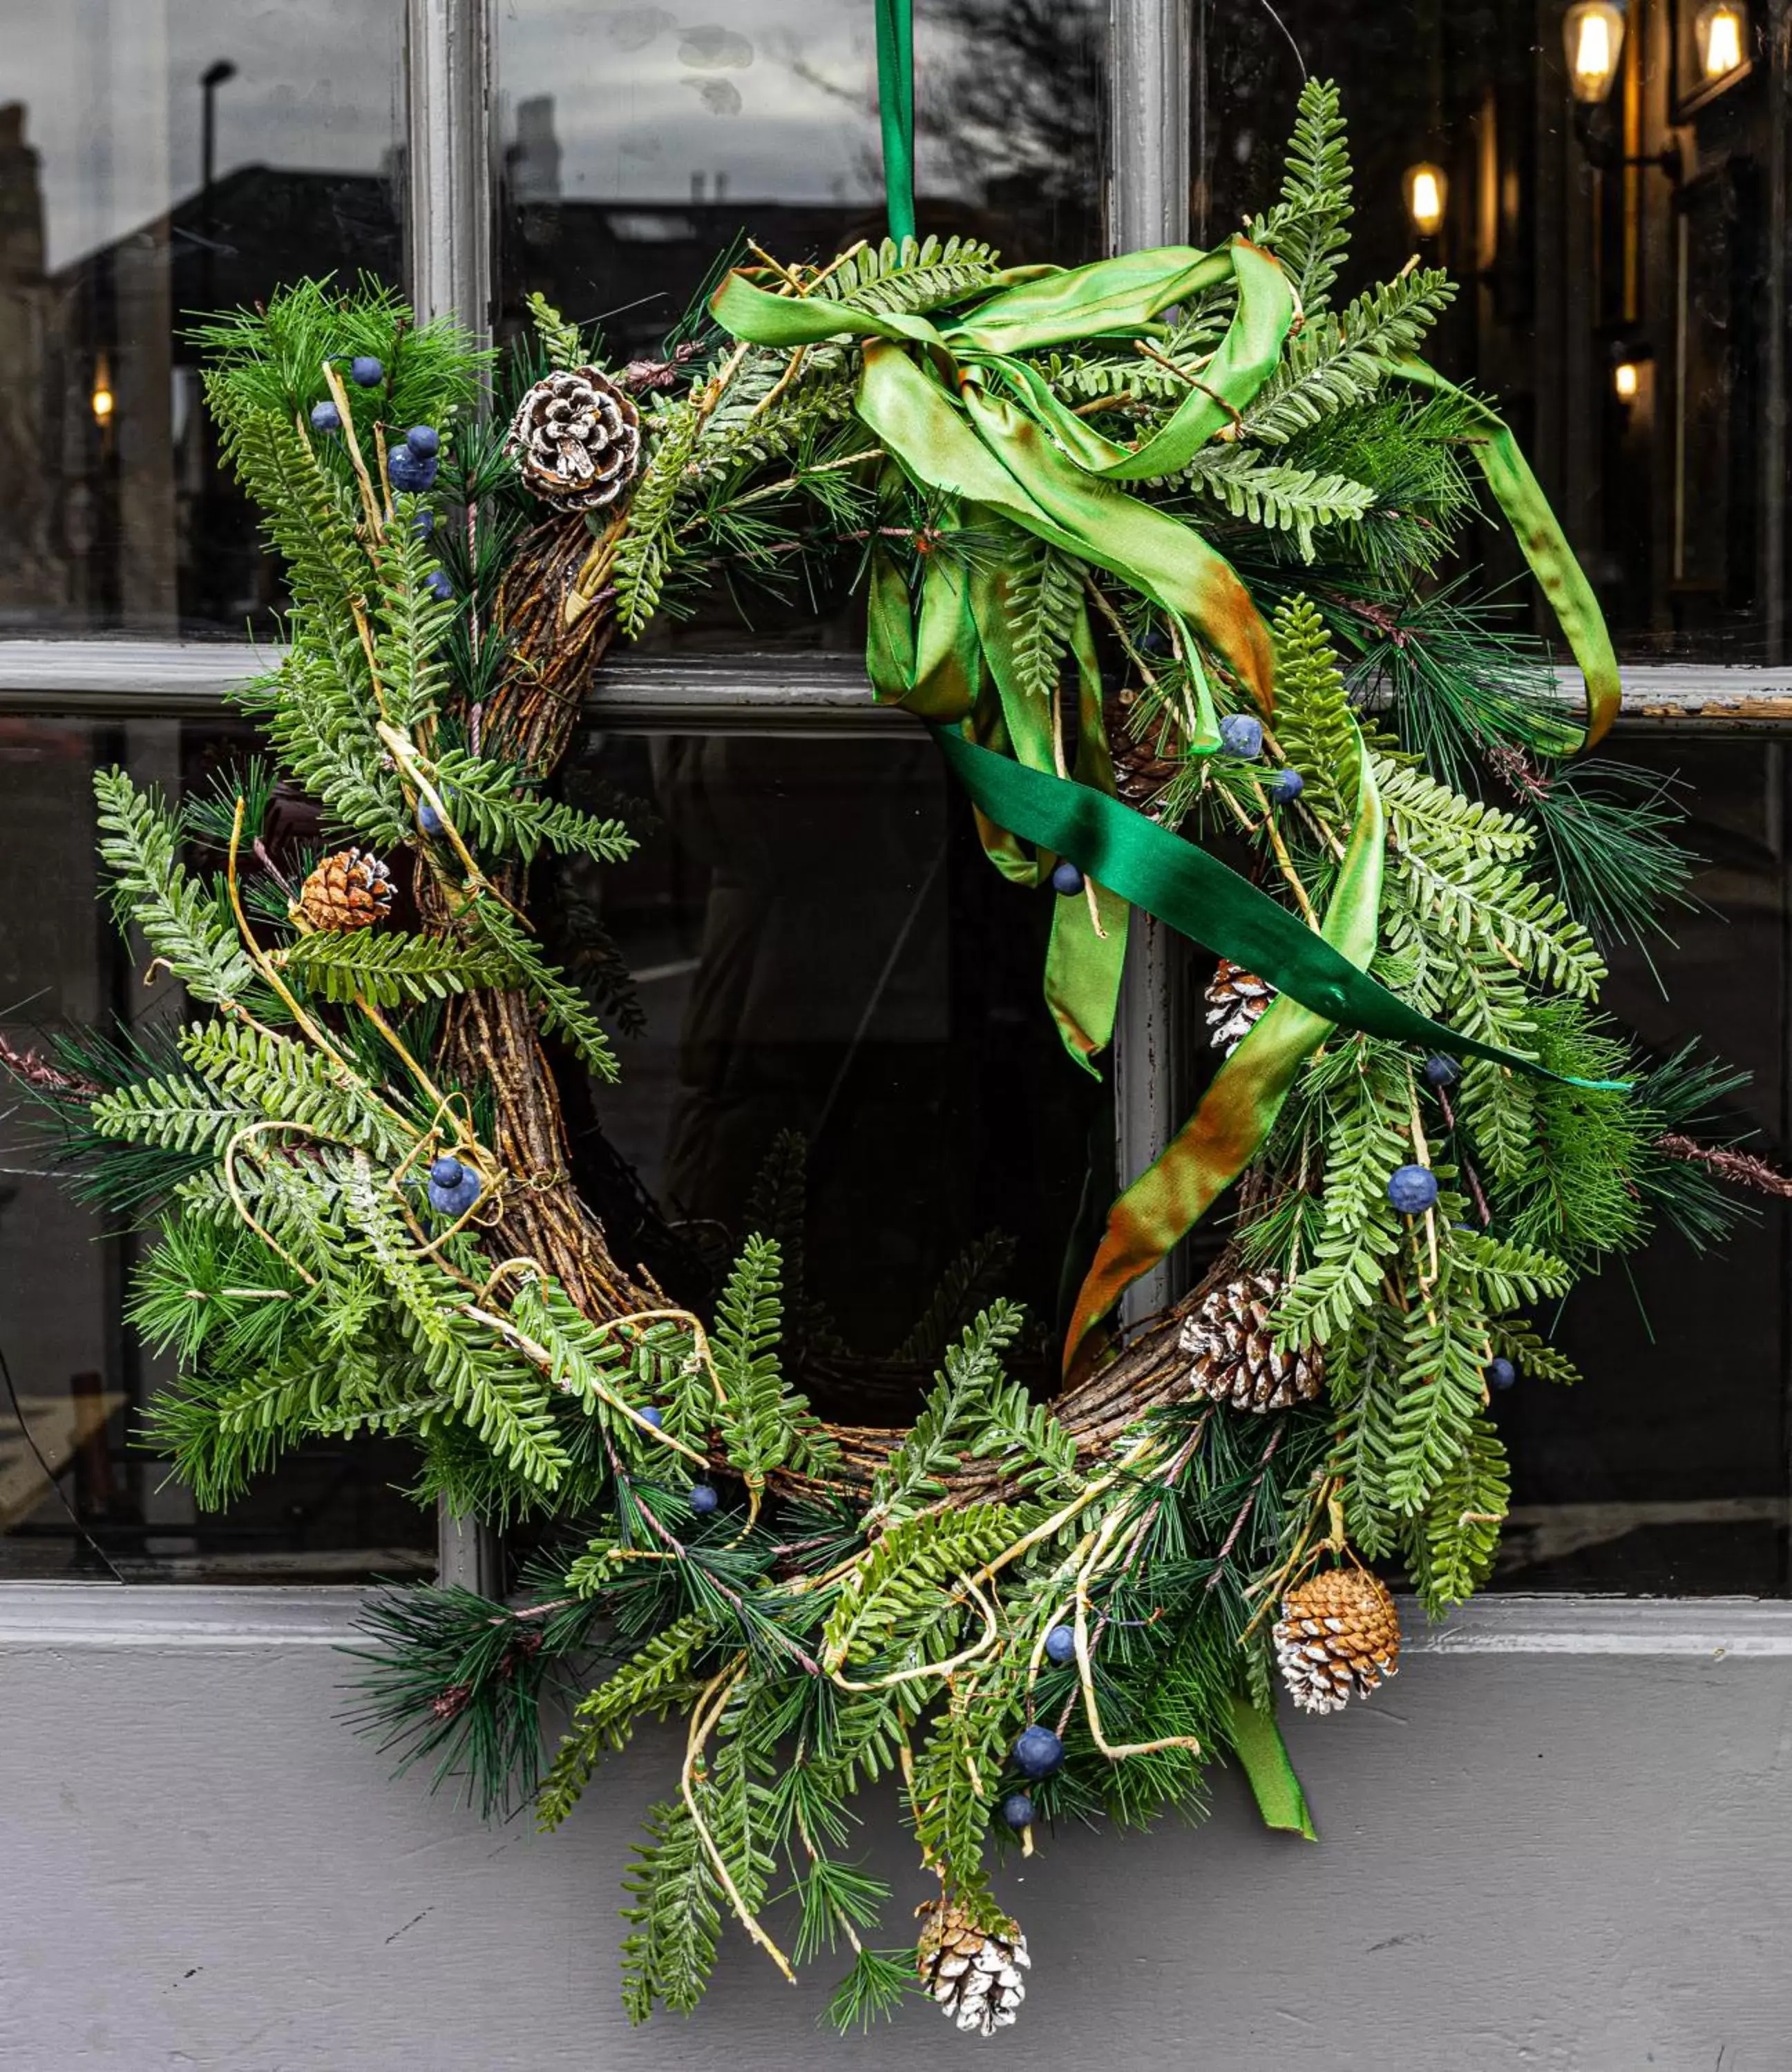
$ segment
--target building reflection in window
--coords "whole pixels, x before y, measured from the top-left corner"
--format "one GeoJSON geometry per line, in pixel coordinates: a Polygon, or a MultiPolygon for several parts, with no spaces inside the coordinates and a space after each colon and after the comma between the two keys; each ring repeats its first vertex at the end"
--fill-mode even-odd
{"type": "Polygon", "coordinates": [[[64,0],[53,8],[0,0],[0,35],[9,53],[0,121],[0,474],[8,486],[0,518],[0,635],[110,630],[240,635],[278,600],[278,576],[257,547],[253,514],[220,475],[193,351],[181,335],[194,313],[247,304],[299,274],[368,271],[399,286],[402,260],[393,183],[398,166],[401,0],[301,0],[275,10],[237,0],[64,0]]]}

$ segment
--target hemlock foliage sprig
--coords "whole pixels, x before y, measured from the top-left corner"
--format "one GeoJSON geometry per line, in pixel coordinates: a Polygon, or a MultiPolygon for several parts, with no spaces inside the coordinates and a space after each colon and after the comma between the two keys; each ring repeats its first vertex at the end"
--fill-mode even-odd
{"type": "MultiPolygon", "coordinates": [[[[1434,1614],[1464,1600],[1492,1570],[1510,1479],[1489,1396],[1506,1363],[1536,1383],[1575,1378],[1543,1326],[1578,1278],[1666,1219],[1712,1243],[1748,1155],[1697,1141],[1736,1082],[1687,1054],[1653,1063],[1599,1016],[1603,945],[1646,931],[1687,882],[1665,788],[1561,763],[1572,732],[1532,649],[1444,570],[1477,506],[1462,462],[1464,405],[1399,378],[1452,289],[1419,269],[1343,298],[1352,176],[1334,90],[1304,89],[1280,198],[1250,229],[1294,284],[1301,317],[1256,397],[1184,467],[1135,489],[1226,555],[1271,623],[1278,704],[1259,761],[1195,756],[1197,684],[1238,704],[1227,667],[1146,600],[1060,545],[970,524],[894,469],[853,410],[861,349],[850,337],[787,351],[722,341],[699,315],[654,360],[605,371],[597,343],[540,300],[513,384],[585,369],[640,450],[628,492],[590,512],[534,503],[478,404],[494,365],[449,324],[418,325],[383,288],[311,282],[204,328],[208,404],[290,585],[281,658],[241,695],[271,751],[177,813],[117,771],[96,780],[117,913],[208,1016],[163,1038],[63,1035],[49,1060],[9,1060],[43,1103],[84,1190],[158,1229],[131,1297],[134,1327],[179,1363],[147,1429],[203,1504],[223,1504],[307,1438],[376,1432],[414,1444],[417,1498],[492,1520],[549,1519],[561,1548],[512,1604],[445,1587],[387,1590],[368,1607],[363,1725],[492,1814],[528,1799],[552,1827],[644,1726],[674,1720],[682,1743],[628,1877],[624,1996],[631,2017],[694,2008],[731,1925],[782,1967],[835,1953],[840,2025],[870,2023],[922,1987],[962,2021],[1011,2017],[1026,1953],[997,1889],[1001,1852],[1061,1819],[1201,1812],[1216,1758],[1235,1755],[1275,1823],[1311,1831],[1273,1727],[1275,1659],[1304,1646],[1345,1688],[1389,1671],[1386,1610],[1365,1579],[1366,1638],[1299,1622],[1310,1581],[1349,1598],[1356,1556],[1399,1564],[1434,1614]],[[1181,1331],[1211,1283],[1044,1403],[1012,1371],[1031,1327],[991,1287],[1007,1254],[999,1233],[968,1251],[894,1356],[933,1375],[905,1431],[831,1423],[810,1406],[808,1369],[849,1358],[803,1276],[801,1147],[780,1141],[724,1287],[705,1316],[618,1263],[576,1195],[540,1036],[615,1077],[603,1006],[546,952],[526,913],[527,866],[546,853],[622,866],[632,836],[552,794],[579,690],[605,648],[718,580],[772,590],[864,571],[874,547],[912,582],[926,556],[997,561],[1021,689],[1062,722],[1061,681],[1091,638],[1120,697],[1115,760],[1160,816],[1245,841],[1271,893],[1316,923],[1337,882],[1369,771],[1387,816],[1377,979],[1429,1018],[1578,1079],[1635,1080],[1629,1097],[1437,1060],[1342,1029],[1305,1063],[1239,1194],[1230,1250],[1275,1296],[1233,1323],[1262,1365],[1297,1348],[1324,1368],[1325,1396],[1251,1412],[1195,1388],[1181,1331]],[[893,1790],[933,1894],[916,1963],[879,1939],[892,1892],[854,1860],[859,1798],[893,1790]],[[333,855],[281,851],[272,810],[279,779],[311,801],[333,855]],[[384,853],[407,865],[409,902],[348,896],[383,882],[384,853]],[[797,1902],[791,1955],[764,1918],[782,1893],[797,1902]]],[[[1236,306],[1231,280],[1193,296],[1143,351],[1099,336],[1032,356],[1039,384],[1112,438],[1143,446],[1200,378],[1236,306]]],[[[929,238],[764,270],[781,292],[888,317],[974,304],[1003,279],[987,246],[929,238]]],[[[562,455],[571,491],[589,471],[571,430],[562,455]]]]}

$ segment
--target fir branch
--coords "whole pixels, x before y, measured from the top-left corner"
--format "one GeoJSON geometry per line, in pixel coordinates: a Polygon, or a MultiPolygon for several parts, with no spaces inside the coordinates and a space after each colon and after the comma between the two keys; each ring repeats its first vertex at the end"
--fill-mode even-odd
{"type": "Polygon", "coordinates": [[[1279,203],[1251,224],[1249,237],[1275,252],[1290,276],[1309,321],[1322,310],[1349,245],[1346,225],[1352,213],[1352,171],[1337,88],[1333,82],[1309,79],[1303,84],[1286,159],[1279,203]]]}
{"type": "Polygon", "coordinates": [[[657,1633],[579,1701],[537,1794],[537,1824],[546,1832],[558,1827],[571,1814],[604,1754],[625,1748],[640,1721],[647,1717],[663,1718],[676,1707],[688,1704],[695,1687],[692,1680],[696,1663],[716,1638],[711,1622],[699,1614],[687,1614],[657,1633]]]}
{"type": "Polygon", "coordinates": [[[1057,695],[1060,668],[1085,610],[1082,586],[1086,565],[1045,543],[1016,541],[1013,558],[1003,572],[1007,619],[1011,631],[1015,688],[1022,696],[1036,700],[1048,710],[1057,695]]]}
{"type": "Polygon", "coordinates": [[[470,944],[459,935],[418,935],[371,930],[321,931],[299,937],[271,956],[273,963],[325,1001],[343,1005],[360,996],[381,1009],[443,999],[476,987],[503,987],[512,977],[512,968],[505,955],[489,944],[470,944]]]}
{"type": "Polygon", "coordinates": [[[520,770],[451,748],[438,756],[432,779],[447,801],[455,824],[473,846],[496,853],[514,853],[528,864],[546,847],[561,855],[582,855],[605,864],[621,863],[634,853],[639,844],[620,820],[594,816],[571,805],[533,796],[520,770]]]}
{"type": "Polygon", "coordinates": [[[195,997],[212,1002],[236,1001],[250,990],[254,972],[229,912],[196,883],[178,861],[179,821],[154,791],[140,792],[122,767],[94,774],[101,856],[114,878],[112,902],[120,925],[137,924],[159,958],[195,997]]]}
{"type": "Polygon", "coordinates": [[[680,1800],[651,1807],[645,1823],[649,1841],[636,1848],[636,1861],[623,1881],[634,1903],[622,1911],[632,1931],[622,1942],[623,1996],[625,2012],[632,2025],[647,2021],[658,2003],[674,2012],[690,2014],[699,2002],[715,1962],[721,1924],[719,1888],[688,1807],[680,1800]]]}
{"type": "Polygon", "coordinates": [[[574,371],[589,364],[579,327],[566,321],[539,290],[531,290],[525,298],[529,315],[550,368],[562,371],[574,371]]]}
{"type": "Polygon", "coordinates": [[[945,1482],[978,1437],[993,1391],[1004,1380],[1000,1355],[1019,1334],[1024,1315],[1014,1305],[1000,1301],[980,1314],[946,1353],[941,1373],[908,1435],[875,1477],[867,1523],[893,1524],[945,1494],[945,1482]]]}
{"type": "Polygon", "coordinates": [[[954,236],[943,242],[931,235],[921,243],[910,237],[898,244],[887,237],[878,245],[863,245],[833,269],[813,291],[823,298],[884,314],[920,314],[961,300],[995,283],[999,257],[987,244],[954,236]]]}
{"type": "Polygon", "coordinates": [[[1316,557],[1315,532],[1365,517],[1378,500],[1375,488],[1334,473],[1322,473],[1279,462],[1266,462],[1246,446],[1229,442],[1205,448],[1177,479],[1190,491],[1221,505],[1231,516],[1264,532],[1292,532],[1301,558],[1310,564],[1316,557]]]}
{"type": "Polygon", "coordinates": [[[1396,360],[1418,350],[1427,330],[1454,297],[1454,284],[1440,270],[1416,270],[1359,295],[1337,319],[1328,317],[1290,338],[1283,364],[1243,412],[1242,438],[1249,443],[1282,446],[1334,413],[1365,404],[1374,396],[1396,360]]]}

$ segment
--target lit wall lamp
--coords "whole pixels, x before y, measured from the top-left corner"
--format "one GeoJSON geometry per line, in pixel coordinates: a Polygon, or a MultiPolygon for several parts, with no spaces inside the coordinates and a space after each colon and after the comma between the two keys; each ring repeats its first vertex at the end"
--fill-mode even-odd
{"type": "Polygon", "coordinates": [[[1689,38],[1683,14],[1675,39],[1677,97],[1675,120],[1685,121],[1704,105],[1740,83],[1752,70],[1752,32],[1746,0],[1708,0],[1692,14],[1689,38]]]}
{"type": "Polygon", "coordinates": [[[1423,240],[1436,237],[1444,220],[1448,196],[1448,179],[1442,168],[1431,162],[1421,162],[1409,167],[1403,177],[1403,191],[1408,216],[1415,233],[1423,240]]]}
{"type": "Polygon", "coordinates": [[[1747,23],[1745,9],[1735,0],[1716,0],[1701,8],[1695,18],[1695,32],[1702,80],[1711,84],[1741,68],[1744,60],[1747,23]]]}
{"type": "Polygon", "coordinates": [[[102,433],[110,430],[115,409],[115,397],[111,382],[107,360],[102,354],[96,364],[93,387],[90,397],[90,408],[97,426],[102,433]]]}
{"type": "Polygon", "coordinates": [[[1567,8],[1563,18],[1563,35],[1571,89],[1576,102],[1593,107],[1605,101],[1616,79],[1626,27],[1625,7],[1612,0],[1580,0],[1567,8]]]}
{"type": "MultiPolygon", "coordinates": [[[[1589,162],[1600,171],[1614,171],[1632,165],[1658,166],[1676,184],[1681,178],[1682,162],[1678,145],[1670,144],[1656,154],[1627,155],[1610,121],[1600,119],[1618,76],[1627,27],[1627,0],[1577,0],[1566,9],[1563,19],[1563,46],[1574,109],[1575,133],[1589,162]]],[[[1736,4],[1736,0],[1715,0],[1718,6],[1736,4]]]]}

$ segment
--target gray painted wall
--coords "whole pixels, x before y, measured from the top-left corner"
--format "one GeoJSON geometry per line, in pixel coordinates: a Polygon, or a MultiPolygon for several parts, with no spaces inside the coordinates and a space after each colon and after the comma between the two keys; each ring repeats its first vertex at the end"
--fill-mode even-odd
{"type": "MultiPolygon", "coordinates": [[[[872,2040],[838,2043],[815,2029],[826,1985],[788,1988],[733,1935],[707,2006],[695,2018],[629,2031],[616,1996],[617,1890],[640,1809],[672,1776],[670,1741],[657,1736],[604,1773],[568,1831],[543,1840],[519,1824],[496,1832],[415,1783],[387,1784],[380,1759],[338,1723],[346,1607],[332,1593],[0,1592],[0,1741],[6,1756],[0,1975],[0,2062],[10,2072],[518,2072],[911,2066],[999,2058],[1012,2072],[1172,2066],[1227,2072],[1784,2072],[1792,2054],[1792,1609],[1761,1606],[1486,1605],[1450,1630],[1449,1651],[1413,1651],[1399,1680],[1369,1704],[1291,1732],[1324,1837],[1316,1848],[1257,1829],[1237,1780],[1221,1778],[1214,1818],[1202,1831],[1053,1839],[1007,1891],[1035,1953],[1032,1992],[1017,2029],[992,2043],[960,2037],[921,2005],[872,2040]]],[[[925,1895],[900,1834],[888,1829],[870,1845],[904,1900],[925,1895]]]]}

